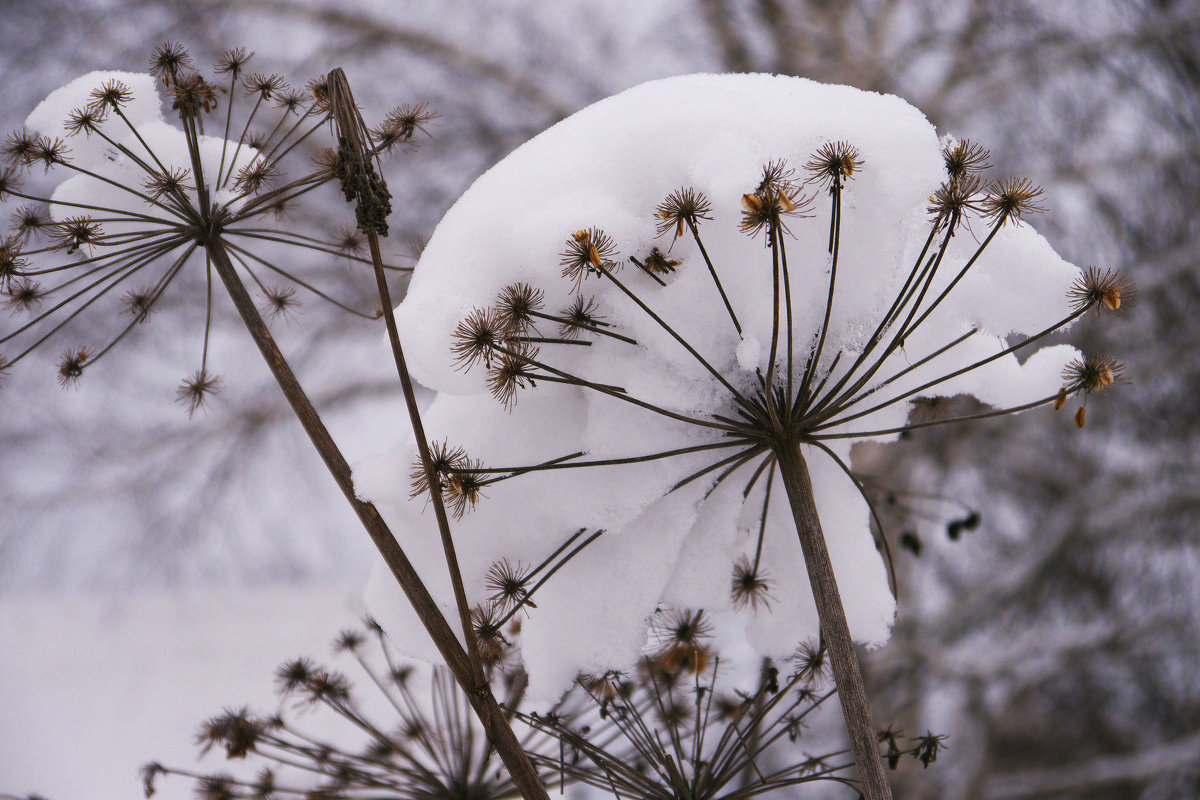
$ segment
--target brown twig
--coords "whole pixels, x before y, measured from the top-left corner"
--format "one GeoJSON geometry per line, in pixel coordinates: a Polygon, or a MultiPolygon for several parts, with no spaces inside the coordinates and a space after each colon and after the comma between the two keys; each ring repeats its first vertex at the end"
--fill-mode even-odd
{"type": "Polygon", "coordinates": [[[891,800],[892,795],[879,754],[877,732],[868,703],[863,678],[849,629],[818,515],[807,465],[795,442],[786,442],[776,448],[779,469],[790,503],[818,613],[821,632],[826,644],[860,781],[860,790],[866,800],[891,800]]]}
{"type": "Polygon", "coordinates": [[[372,168],[369,135],[354,102],[345,73],[336,67],[326,78],[333,118],[339,133],[339,156],[345,170],[359,170],[359,176],[350,175],[350,184],[363,190],[355,195],[347,188],[347,199],[357,200],[359,228],[367,237],[389,340],[433,505],[466,645],[467,671],[454,671],[456,679],[467,694],[484,728],[489,741],[496,750],[525,800],[541,800],[549,796],[495,699],[484,673],[451,531],[440,488],[441,480],[433,463],[400,341],[379,247],[378,236],[386,233],[386,215],[374,217],[380,208],[390,209],[390,195],[372,168]],[[380,190],[381,196],[366,194],[380,190]]]}

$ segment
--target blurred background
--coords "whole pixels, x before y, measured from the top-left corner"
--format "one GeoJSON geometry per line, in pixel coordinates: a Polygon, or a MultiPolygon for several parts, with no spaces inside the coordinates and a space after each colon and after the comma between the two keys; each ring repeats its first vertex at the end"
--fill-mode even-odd
{"type": "MultiPolygon", "coordinates": [[[[1073,263],[1126,270],[1140,287],[1137,306],[1119,320],[1080,323],[1069,341],[1125,360],[1131,384],[1093,401],[1083,430],[1049,409],[909,438],[896,447],[859,454],[888,519],[899,572],[900,615],[891,644],[866,656],[877,720],[911,734],[947,733],[949,749],[929,771],[909,763],[895,776],[897,796],[907,798],[1200,798],[1200,355],[1200,272],[1195,241],[1200,225],[1200,6],[1190,0],[1054,3],[1037,0],[628,0],[494,4],[472,0],[433,3],[299,0],[2,0],[0,102],[6,131],[15,129],[50,90],[92,69],[144,70],[150,50],[167,38],[185,44],[202,67],[235,45],[257,52],[251,69],[286,74],[294,84],[343,66],[370,123],[401,102],[427,102],[442,115],[421,149],[388,162],[395,208],[388,256],[403,264],[469,182],[526,139],[591,102],[649,79],[696,71],[769,71],[897,94],[923,110],[941,131],[978,141],[992,150],[995,176],[1027,176],[1045,187],[1047,211],[1034,224],[1073,263]],[[953,525],[975,511],[979,526],[953,525]]],[[[133,610],[179,592],[226,598],[264,590],[333,598],[348,609],[372,562],[368,544],[228,308],[218,307],[214,357],[228,387],[210,412],[190,420],[173,401],[174,388],[196,365],[203,314],[183,304],[167,310],[76,390],[57,390],[53,354],[14,372],[0,397],[0,693],[20,694],[10,678],[71,654],[64,644],[34,654],[32,642],[55,638],[46,604],[81,610],[103,604],[133,610]]],[[[311,303],[276,333],[352,461],[399,442],[406,429],[380,327],[311,303]]],[[[305,274],[345,273],[344,296],[368,312],[374,305],[370,274],[326,261],[296,266],[305,274]]],[[[332,230],[350,221],[346,207],[326,206],[299,221],[332,230]]],[[[12,740],[19,732],[0,695],[0,732],[12,740]]],[[[36,785],[10,785],[0,757],[0,791],[48,791],[36,785]]],[[[193,716],[159,737],[188,738],[193,716]]]]}

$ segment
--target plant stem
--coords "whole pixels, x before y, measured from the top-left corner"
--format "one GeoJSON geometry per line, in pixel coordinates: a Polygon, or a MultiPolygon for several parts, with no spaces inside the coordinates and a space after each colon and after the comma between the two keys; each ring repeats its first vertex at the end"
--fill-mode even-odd
{"type": "Polygon", "coordinates": [[[215,239],[206,243],[214,266],[245,325],[306,433],[382,556],[458,682],[463,688],[491,743],[504,763],[525,800],[548,800],[548,795],[488,686],[477,687],[467,653],[418,574],[373,503],[359,499],[355,491],[350,467],[303,390],[236,272],[222,241],[215,239]]]}
{"type": "Polygon", "coordinates": [[[787,440],[775,448],[779,468],[790,503],[813,592],[822,634],[826,644],[860,781],[860,790],[866,800],[891,800],[892,795],[878,751],[877,730],[870,711],[860,666],[855,651],[818,515],[807,465],[795,441],[787,440]]]}

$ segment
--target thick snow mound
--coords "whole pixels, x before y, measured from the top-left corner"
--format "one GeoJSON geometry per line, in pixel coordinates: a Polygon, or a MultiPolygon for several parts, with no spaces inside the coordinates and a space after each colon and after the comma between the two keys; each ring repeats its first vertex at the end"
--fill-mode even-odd
{"type": "MultiPolygon", "coordinates": [[[[413,376],[438,392],[424,420],[431,441],[462,448],[486,467],[523,467],[575,454],[574,462],[620,459],[727,442],[724,432],[702,423],[738,414],[729,387],[752,396],[767,368],[774,321],[772,250],[739,228],[744,196],[758,187],[766,163],[783,159],[805,181],[804,165],[822,145],[846,141],[862,159],[843,192],[836,290],[819,369],[831,387],[854,360],[903,286],[931,231],[927,205],[946,176],[938,135],[921,113],[896,97],[766,75],[696,75],[650,82],[588,107],[531,140],[479,179],[446,215],[427,245],[398,318],[413,376]],[[610,330],[637,342],[583,332],[589,347],[538,341],[535,387],[520,388],[511,411],[491,396],[485,364],[466,369],[454,353],[456,328],[472,311],[493,307],[504,288],[520,281],[545,294],[541,313],[556,317],[576,299],[575,280],[563,277],[562,256],[594,227],[612,239],[613,255],[599,258],[617,282],[593,269],[579,291],[610,330]],[[704,194],[712,208],[699,233],[743,330],[736,331],[694,238],[660,230],[655,208],[671,193],[689,187],[704,194]],[[680,265],[659,284],[627,259],[645,259],[655,246],[680,265]],[[620,395],[556,381],[566,375],[621,389],[620,395]]],[[[494,593],[484,582],[494,562],[537,566],[577,530],[605,532],[549,579],[522,615],[521,645],[533,698],[554,698],[580,670],[629,669],[645,644],[648,618],[665,606],[700,607],[741,615],[748,639],[764,654],[782,656],[817,633],[817,619],[791,515],[777,471],[768,465],[748,487],[766,455],[721,466],[676,489],[679,481],[742,451],[728,446],[635,463],[526,473],[487,484],[476,507],[452,525],[470,601],[481,605],[494,593]],[[734,609],[730,578],[739,556],[753,559],[765,518],[760,561],[771,586],[765,603],[734,609]]],[[[1007,224],[955,289],[877,370],[865,389],[875,391],[845,415],[869,408],[1004,349],[1008,335],[1035,333],[1067,316],[1065,293],[1078,274],[1026,224],[1007,224]],[[921,359],[973,329],[965,342],[911,369],[921,359]]],[[[889,634],[895,606],[869,527],[868,507],[836,461],[818,447],[803,447],[852,633],[862,643],[881,644],[889,634]]],[[[436,526],[426,495],[409,498],[415,445],[357,466],[358,491],[377,503],[448,614],[453,605],[436,526]]],[[[789,269],[797,382],[824,318],[830,271],[830,193],[810,182],[811,219],[788,217],[784,241],[789,269]]],[[[1071,348],[1053,348],[1024,364],[1010,354],[922,394],[974,393],[987,403],[1012,407],[1053,393],[1071,348]]],[[[419,656],[435,656],[399,589],[381,566],[366,593],[371,611],[419,656]]],[[[990,223],[978,218],[954,236],[927,297],[936,298],[977,249],[990,223]]],[[[822,432],[885,432],[906,422],[911,406],[903,400],[822,432]]],[[[536,317],[527,337],[558,339],[558,322],[536,317]]],[[[823,443],[848,465],[850,438],[823,443]]]]}

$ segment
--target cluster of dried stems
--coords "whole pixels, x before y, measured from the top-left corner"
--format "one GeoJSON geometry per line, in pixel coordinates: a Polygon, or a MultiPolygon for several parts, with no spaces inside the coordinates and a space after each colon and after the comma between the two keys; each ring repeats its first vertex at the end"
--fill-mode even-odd
{"type": "MultiPolygon", "coordinates": [[[[739,800],[799,785],[833,782],[853,786],[848,752],[824,741],[808,724],[833,695],[825,652],[813,644],[798,649],[788,673],[765,660],[750,690],[726,689],[721,682],[720,658],[713,649],[704,612],[674,611],[659,613],[654,620],[654,646],[633,674],[586,675],[551,709],[539,713],[522,710],[526,680],[511,642],[488,668],[489,681],[502,689],[506,719],[522,730],[520,741],[545,785],[586,785],[621,796],[739,800]]],[[[466,696],[444,667],[418,668],[394,654],[381,627],[368,617],[362,630],[343,630],[333,642],[334,653],[352,659],[377,694],[362,698],[347,674],[302,657],[283,662],[274,675],[281,704],[275,714],[257,714],[247,707],[229,708],[201,723],[195,738],[203,756],[213,751],[242,764],[237,773],[203,772],[151,762],[142,767],[145,795],[152,798],[165,775],[191,779],[201,800],[336,800],[344,797],[425,800],[502,800],[521,796],[472,715],[466,696]],[[338,719],[346,733],[333,736],[306,713],[321,711],[320,723],[338,719]]],[[[890,765],[907,756],[927,766],[937,759],[944,737],[931,734],[909,738],[888,729],[879,737],[890,765]]],[[[519,637],[519,624],[510,625],[510,636],[519,637]]]]}
{"type": "MultiPolygon", "coordinates": [[[[19,131],[6,139],[0,197],[29,201],[14,217],[14,231],[0,242],[0,286],[10,307],[33,318],[0,338],[0,345],[22,342],[14,358],[0,361],[1,375],[138,272],[152,275],[121,298],[128,317],[119,332],[103,345],[68,348],[58,364],[59,381],[70,387],[135,327],[149,319],[158,302],[187,264],[204,260],[207,320],[212,316],[214,276],[219,279],[303,427],[424,624],[521,797],[544,798],[547,761],[527,753],[494,694],[489,674],[505,651],[498,634],[544,580],[602,531],[577,544],[581,530],[534,572],[497,566],[491,579],[503,601],[474,611],[467,603],[446,507],[459,516],[471,507],[487,483],[545,470],[662,459],[708,449],[723,456],[679,485],[719,471],[714,486],[744,467],[751,473],[745,493],[766,473],[763,520],[776,474],[782,479],[807,567],[863,793],[869,800],[890,797],[880,746],[825,544],[801,445],[831,455],[861,491],[863,483],[823,442],[846,437],[867,437],[1005,414],[1099,390],[1120,380],[1121,365],[1103,356],[1070,365],[1060,391],[1020,407],[915,421],[898,428],[846,434],[831,429],[894,403],[936,393],[936,385],[1037,342],[1093,309],[1117,311],[1133,292],[1123,275],[1091,269],[1072,289],[1072,312],[1058,323],[985,359],[876,404],[872,394],[909,371],[878,382],[875,374],[955,287],[1002,227],[1038,210],[1040,190],[1021,179],[982,184],[988,153],[966,141],[946,151],[947,180],[931,199],[929,235],[903,286],[860,352],[823,357],[836,296],[843,192],[864,164],[852,144],[832,141],[811,155],[803,182],[783,160],[765,165],[760,183],[742,197],[741,231],[765,240],[773,282],[773,327],[766,370],[752,387],[734,385],[649,306],[644,290],[619,276],[614,244],[599,227],[567,235],[562,257],[563,275],[578,293],[574,303],[556,314],[544,311],[540,288],[510,285],[492,308],[475,311],[458,329],[455,346],[462,367],[485,364],[495,396],[508,406],[537,381],[565,383],[612,397],[712,433],[712,444],[600,462],[574,452],[548,463],[499,468],[481,465],[446,445],[430,447],[422,427],[395,322],[378,237],[386,235],[390,196],[376,167],[382,152],[411,140],[433,116],[422,105],[398,108],[374,131],[364,124],[341,69],[309,84],[306,92],[291,92],[280,77],[246,73],[247,52],[230,50],[215,68],[229,84],[212,83],[193,70],[187,51],[169,42],[155,53],[150,66],[166,87],[187,141],[190,169],[168,168],[123,113],[131,92],[117,80],[105,83],[67,121],[72,136],[98,137],[145,175],[142,186],[123,186],[71,158],[69,142],[19,131]],[[271,257],[277,245],[294,245],[371,265],[420,457],[415,491],[429,490],[455,595],[456,621],[444,616],[374,505],[357,497],[348,464],[297,380],[245,285],[244,275],[259,287],[268,314],[286,313],[295,303],[295,289],[269,285],[259,275],[276,274],[336,303],[327,293],[297,279],[271,257]],[[677,413],[549,363],[540,350],[586,346],[590,336],[608,336],[632,348],[640,346],[599,317],[581,289],[590,278],[609,281],[729,391],[729,413],[704,417],[677,413]],[[810,185],[828,195],[830,268],[823,324],[812,341],[797,347],[793,329],[787,226],[814,212],[810,185]],[[356,206],[357,228],[327,243],[269,222],[292,202],[332,180],[356,206]],[[81,174],[122,192],[134,210],[57,201],[78,215],[52,222],[46,213],[49,198],[23,190],[18,172],[40,166],[81,174]],[[972,214],[988,220],[988,234],[940,295],[930,293],[950,241],[972,214]],[[332,122],[338,140],[302,178],[285,180],[282,160],[332,122]],[[215,116],[226,144],[215,172],[201,158],[201,136],[215,116]],[[239,94],[253,101],[237,137],[233,101],[239,94]],[[250,132],[272,108],[276,118],[265,135],[250,132]],[[538,321],[556,324],[558,336],[542,336],[538,321]],[[64,262],[43,266],[41,260],[63,255],[64,262]]],[[[655,209],[662,236],[693,238],[736,332],[742,327],[703,244],[699,227],[711,219],[709,202],[700,191],[683,186],[655,209]]],[[[765,604],[771,584],[760,563],[757,556],[733,566],[732,595],[741,606],[765,604]]],[[[180,399],[192,413],[221,385],[208,366],[208,322],[199,368],[179,389],[180,399]]],[[[682,264],[655,247],[644,259],[630,258],[653,289],[669,289],[666,276],[682,264]]],[[[529,717],[528,723],[587,754],[588,744],[555,722],[529,717]]],[[[979,333],[973,329],[950,334],[944,346],[912,363],[913,370],[979,333]]],[[[635,702],[617,727],[631,742],[639,737],[635,702]]]]}

